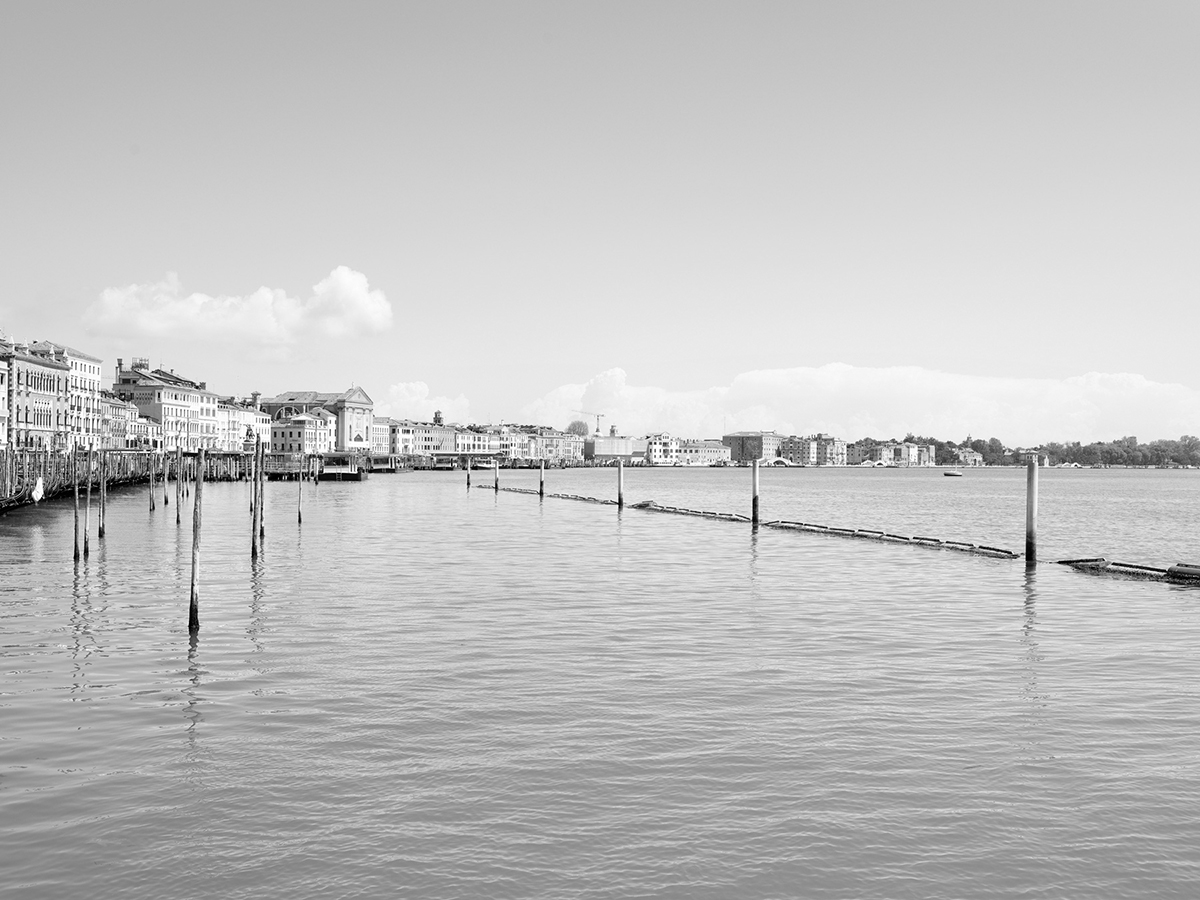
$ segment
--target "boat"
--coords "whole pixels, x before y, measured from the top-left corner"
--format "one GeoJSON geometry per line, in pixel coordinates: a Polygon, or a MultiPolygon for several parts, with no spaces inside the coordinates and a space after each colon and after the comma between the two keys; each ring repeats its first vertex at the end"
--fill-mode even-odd
{"type": "Polygon", "coordinates": [[[955,468],[954,470],[944,471],[942,474],[946,477],[963,477],[963,473],[955,468]]]}

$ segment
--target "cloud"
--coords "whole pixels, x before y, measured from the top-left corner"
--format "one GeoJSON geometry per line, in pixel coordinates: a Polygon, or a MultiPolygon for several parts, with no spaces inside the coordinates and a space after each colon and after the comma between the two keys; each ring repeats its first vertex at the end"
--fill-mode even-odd
{"type": "Polygon", "coordinates": [[[1062,379],[956,375],[913,366],[880,368],[833,365],[752,371],[738,375],[727,385],[683,392],[631,385],[623,368],[608,369],[582,384],[563,385],[523,408],[523,419],[563,426],[584,410],[604,414],[603,429],[615,424],[620,433],[637,434],[663,430],[686,437],[712,437],[736,430],[772,430],[800,434],[827,432],[847,439],[901,437],[910,432],[947,439],[996,436],[1011,444],[1037,444],[1053,440],[1100,440],[1134,434],[1145,440],[1200,433],[1200,392],[1182,385],[1153,382],[1140,375],[1093,373],[1062,379]]]}
{"type": "Polygon", "coordinates": [[[304,300],[289,297],[283,290],[263,287],[245,296],[211,296],[201,293],[185,294],[177,275],[170,272],[162,282],[106,289],[83,313],[84,327],[92,334],[122,338],[172,338],[229,342],[282,349],[306,337],[342,338],[386,330],[392,325],[392,307],[381,290],[371,290],[365,275],[341,265],[314,286],[312,295],[304,300]]]}
{"type": "Polygon", "coordinates": [[[430,389],[425,382],[406,382],[391,385],[387,390],[387,395],[382,401],[377,400],[375,406],[375,414],[381,416],[389,416],[400,419],[411,419],[419,421],[431,421],[435,411],[441,411],[445,421],[466,424],[471,422],[469,402],[466,397],[460,394],[456,399],[443,396],[430,397],[430,389]]]}

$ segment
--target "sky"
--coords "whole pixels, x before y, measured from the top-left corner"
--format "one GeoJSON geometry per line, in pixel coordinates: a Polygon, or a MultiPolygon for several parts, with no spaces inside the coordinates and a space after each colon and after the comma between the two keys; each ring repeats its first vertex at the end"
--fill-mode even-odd
{"type": "Polygon", "coordinates": [[[999,437],[1010,445],[1200,434],[1200,6],[1192,2],[685,3],[0,3],[0,331],[18,339],[53,339],[104,359],[144,357],[230,395],[364,387],[384,415],[564,425],[578,417],[633,435],[659,429],[692,438],[751,428],[857,437],[999,437]]]}

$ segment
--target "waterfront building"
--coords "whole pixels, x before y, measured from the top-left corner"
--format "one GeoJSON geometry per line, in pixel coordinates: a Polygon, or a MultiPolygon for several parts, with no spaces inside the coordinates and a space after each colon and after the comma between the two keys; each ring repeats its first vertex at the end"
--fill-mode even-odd
{"type": "Polygon", "coordinates": [[[272,439],[272,425],[270,417],[264,412],[254,406],[256,399],[240,400],[231,397],[217,401],[218,439],[215,447],[224,452],[244,452],[248,449],[253,449],[256,437],[269,446],[272,439]]]}
{"type": "Polygon", "coordinates": [[[731,449],[731,458],[733,462],[748,462],[754,460],[770,460],[778,457],[783,438],[775,432],[747,431],[723,435],[722,442],[731,449]]]}
{"type": "Polygon", "coordinates": [[[963,466],[976,467],[984,465],[984,459],[981,453],[965,447],[960,447],[955,450],[958,458],[959,464],[963,466]]]}
{"type": "Polygon", "coordinates": [[[71,367],[66,362],[32,353],[28,344],[0,342],[0,368],[6,372],[7,444],[15,448],[65,450],[69,447],[69,428],[71,367]]]}
{"type": "Polygon", "coordinates": [[[98,447],[101,441],[101,402],[100,398],[103,360],[65,345],[44,341],[38,341],[29,345],[30,352],[68,365],[70,370],[68,403],[66,417],[67,449],[98,447]]]}
{"type": "Polygon", "coordinates": [[[812,438],[792,435],[781,439],[780,443],[779,456],[796,465],[807,466],[817,466],[817,441],[812,438]]]}
{"type": "Polygon", "coordinates": [[[684,466],[711,466],[728,464],[731,460],[731,448],[721,441],[714,440],[680,440],[679,458],[684,466]]]}
{"type": "Polygon", "coordinates": [[[637,439],[618,435],[615,424],[607,436],[596,434],[584,440],[584,460],[602,464],[611,464],[619,460],[629,464],[643,464],[649,442],[648,438],[637,439]]]}
{"type": "Polygon", "coordinates": [[[362,388],[352,387],[340,393],[324,393],[309,391],[289,391],[261,401],[261,408],[275,421],[282,421],[303,413],[313,414],[320,408],[335,416],[335,426],[333,450],[340,452],[359,450],[370,452],[372,445],[371,431],[374,422],[373,401],[362,388]]]}
{"type": "Polygon", "coordinates": [[[101,422],[99,448],[109,450],[121,450],[129,448],[131,444],[134,423],[139,415],[136,405],[122,400],[111,392],[102,390],[100,396],[101,422]]]}
{"type": "Polygon", "coordinates": [[[127,444],[131,449],[146,450],[164,450],[164,430],[161,422],[154,418],[140,414],[128,423],[127,444]]]}
{"type": "Polygon", "coordinates": [[[0,344],[0,449],[7,448],[9,440],[9,387],[8,380],[9,376],[7,359],[3,355],[3,344],[0,344]]]}
{"type": "Polygon", "coordinates": [[[407,452],[412,455],[423,456],[431,456],[437,454],[451,454],[456,453],[458,428],[444,423],[441,412],[436,410],[433,422],[418,422],[407,420],[401,421],[397,439],[398,445],[410,448],[407,452]]]}
{"type": "Polygon", "coordinates": [[[371,451],[373,455],[390,455],[394,453],[393,444],[393,432],[396,421],[389,417],[374,416],[371,428],[371,451]]]}
{"type": "Polygon", "coordinates": [[[301,453],[307,455],[319,454],[323,452],[322,445],[327,443],[327,429],[323,420],[315,416],[302,413],[286,419],[276,419],[271,422],[271,451],[275,453],[301,453]]]}
{"type": "Polygon", "coordinates": [[[218,442],[217,394],[209,391],[205,382],[194,381],[176,373],[162,368],[151,370],[147,358],[134,358],[129,369],[124,368],[124,359],[117,359],[117,376],[112,390],[119,398],[135,404],[141,415],[159,423],[163,434],[163,449],[172,451],[178,448],[191,452],[204,448],[215,449],[218,442]]]}
{"type": "Polygon", "coordinates": [[[680,441],[666,432],[649,434],[646,439],[647,443],[644,455],[645,464],[653,466],[668,466],[681,465],[680,450],[680,441]]]}
{"type": "Polygon", "coordinates": [[[497,431],[492,431],[479,426],[455,429],[454,438],[453,453],[457,455],[499,457],[505,454],[512,442],[506,442],[506,446],[502,449],[501,442],[501,434],[497,431]]]}

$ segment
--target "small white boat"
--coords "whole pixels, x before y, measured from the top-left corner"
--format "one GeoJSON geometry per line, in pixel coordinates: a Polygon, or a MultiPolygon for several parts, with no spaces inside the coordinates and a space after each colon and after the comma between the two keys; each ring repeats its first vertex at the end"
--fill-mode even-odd
{"type": "Polygon", "coordinates": [[[946,477],[962,477],[963,473],[955,468],[954,470],[944,471],[943,474],[946,477]]]}

